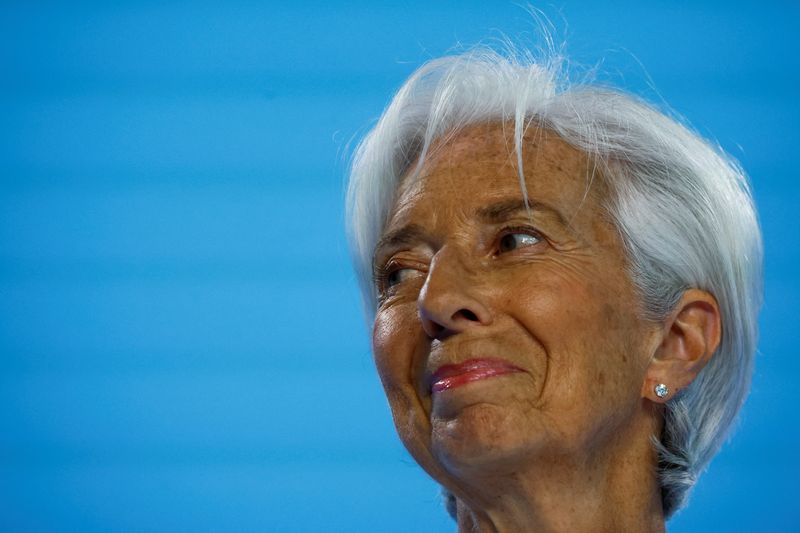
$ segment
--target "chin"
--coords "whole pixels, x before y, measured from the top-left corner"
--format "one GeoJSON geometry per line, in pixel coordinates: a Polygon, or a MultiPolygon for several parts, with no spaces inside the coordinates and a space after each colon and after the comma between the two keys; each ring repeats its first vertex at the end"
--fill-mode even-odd
{"type": "Polygon", "coordinates": [[[478,475],[484,472],[494,474],[512,473],[519,470],[520,463],[528,462],[536,446],[535,439],[522,430],[528,424],[521,417],[509,412],[509,408],[487,403],[479,403],[465,408],[452,418],[432,420],[431,446],[433,454],[446,469],[453,474],[471,474],[478,475]]]}

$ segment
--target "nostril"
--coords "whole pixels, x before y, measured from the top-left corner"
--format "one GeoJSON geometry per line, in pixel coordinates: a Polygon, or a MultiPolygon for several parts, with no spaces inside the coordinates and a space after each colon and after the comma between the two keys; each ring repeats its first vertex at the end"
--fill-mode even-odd
{"type": "Polygon", "coordinates": [[[448,337],[461,331],[465,328],[469,327],[469,323],[474,322],[480,323],[481,321],[477,313],[467,308],[461,308],[448,319],[445,319],[446,313],[440,320],[434,315],[428,314],[424,309],[420,309],[419,317],[423,328],[430,338],[434,339],[443,340],[448,337]]]}
{"type": "Polygon", "coordinates": [[[456,312],[456,316],[460,314],[460,315],[468,320],[473,321],[479,321],[477,316],[475,313],[468,309],[461,309],[457,314],[456,312]]]}

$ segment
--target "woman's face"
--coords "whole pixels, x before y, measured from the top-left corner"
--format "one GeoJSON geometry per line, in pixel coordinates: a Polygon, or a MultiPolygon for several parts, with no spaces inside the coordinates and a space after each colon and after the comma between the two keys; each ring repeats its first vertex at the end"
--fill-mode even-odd
{"type": "Polygon", "coordinates": [[[604,191],[599,178],[590,185],[591,172],[584,155],[543,129],[526,136],[524,166],[530,211],[526,211],[515,164],[513,140],[499,124],[468,128],[432,153],[418,179],[404,181],[375,254],[376,280],[381,295],[373,330],[374,355],[399,434],[417,461],[440,482],[484,470],[516,472],[521,464],[534,464],[538,460],[585,460],[607,449],[612,453],[614,440],[628,429],[642,405],[641,389],[658,327],[637,318],[637,296],[626,272],[626,263],[620,238],[600,206],[604,191]]]}

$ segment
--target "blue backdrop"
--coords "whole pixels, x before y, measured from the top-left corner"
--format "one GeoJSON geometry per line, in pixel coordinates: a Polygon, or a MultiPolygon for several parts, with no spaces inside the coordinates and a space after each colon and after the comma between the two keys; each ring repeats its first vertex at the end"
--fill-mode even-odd
{"type": "MultiPolygon", "coordinates": [[[[403,79],[426,59],[443,54],[456,42],[471,44],[500,30],[514,37],[532,30],[531,18],[513,2],[330,2],[278,6],[256,2],[196,3],[4,3],[0,11],[0,94],[0,531],[84,531],[454,531],[433,485],[397,441],[373,366],[343,235],[343,180],[352,140],[372,124],[403,79]]],[[[567,0],[552,16],[558,27],[566,20],[570,56],[590,66],[603,58],[613,81],[654,100],[662,99],[738,158],[751,175],[766,242],[766,304],[761,317],[762,336],[753,390],[735,435],[699,483],[689,508],[670,523],[670,531],[788,531],[800,528],[795,510],[798,444],[796,329],[798,234],[794,217],[800,197],[794,157],[799,143],[797,5],[793,2],[697,2],[678,4],[625,1],[581,3],[567,0]]]]}

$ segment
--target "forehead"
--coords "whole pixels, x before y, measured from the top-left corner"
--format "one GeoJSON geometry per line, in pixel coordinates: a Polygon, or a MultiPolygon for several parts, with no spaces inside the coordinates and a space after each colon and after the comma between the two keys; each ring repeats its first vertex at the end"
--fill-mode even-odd
{"type": "MultiPolygon", "coordinates": [[[[443,214],[449,209],[464,210],[471,207],[475,209],[493,201],[522,197],[512,125],[494,123],[469,127],[434,143],[419,173],[407,176],[401,181],[389,225],[394,221],[417,216],[420,209],[431,206],[443,214]]],[[[581,210],[594,211],[599,201],[600,180],[592,180],[592,172],[586,155],[565,142],[556,134],[548,130],[531,128],[524,137],[522,155],[526,191],[530,201],[550,205],[568,220],[575,218],[581,210]]]]}

